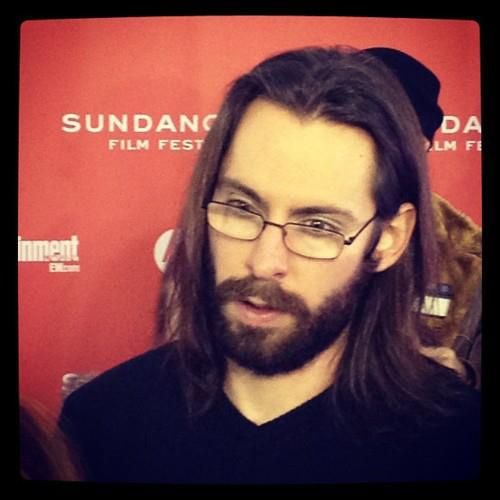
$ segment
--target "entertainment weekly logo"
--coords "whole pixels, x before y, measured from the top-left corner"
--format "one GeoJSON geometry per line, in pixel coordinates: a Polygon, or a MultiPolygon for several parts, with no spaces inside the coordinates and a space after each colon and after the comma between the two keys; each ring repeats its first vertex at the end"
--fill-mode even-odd
{"type": "Polygon", "coordinates": [[[80,264],[74,264],[80,261],[78,252],[79,246],[79,239],[77,235],[72,235],[69,239],[59,240],[27,240],[18,234],[18,263],[34,263],[47,262],[49,272],[80,272],[80,264]]]}
{"type": "Polygon", "coordinates": [[[128,114],[84,113],[66,113],[61,116],[61,131],[70,134],[91,134],[104,137],[106,146],[109,151],[118,151],[139,152],[156,150],[177,152],[196,151],[200,150],[205,137],[217,115],[213,114],[163,114],[156,116],[143,113],[128,114]]]}

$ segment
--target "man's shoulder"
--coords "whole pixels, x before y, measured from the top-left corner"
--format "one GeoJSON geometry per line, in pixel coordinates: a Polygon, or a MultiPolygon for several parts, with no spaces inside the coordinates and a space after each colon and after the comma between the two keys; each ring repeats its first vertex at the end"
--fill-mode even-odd
{"type": "Polygon", "coordinates": [[[125,404],[138,405],[147,398],[151,398],[153,394],[161,389],[165,394],[170,393],[169,389],[177,386],[177,376],[175,366],[175,348],[171,345],[153,349],[127,360],[107,370],[82,386],[67,397],[64,406],[65,412],[74,407],[90,407],[95,409],[99,407],[103,410],[109,408],[117,408],[125,404]]]}
{"type": "Polygon", "coordinates": [[[432,432],[440,432],[446,429],[451,436],[463,434],[465,429],[479,429],[481,414],[481,392],[463,382],[455,373],[446,370],[441,376],[441,386],[437,376],[434,380],[436,386],[440,385],[439,391],[434,391],[429,405],[420,406],[421,411],[408,405],[410,421],[415,421],[425,430],[432,432]]]}
{"type": "Polygon", "coordinates": [[[172,344],[168,344],[152,349],[126,360],[104,372],[100,377],[103,380],[111,380],[115,378],[123,378],[123,377],[136,379],[136,376],[142,374],[149,375],[160,374],[166,371],[175,371],[174,366],[175,348],[172,344]]]}

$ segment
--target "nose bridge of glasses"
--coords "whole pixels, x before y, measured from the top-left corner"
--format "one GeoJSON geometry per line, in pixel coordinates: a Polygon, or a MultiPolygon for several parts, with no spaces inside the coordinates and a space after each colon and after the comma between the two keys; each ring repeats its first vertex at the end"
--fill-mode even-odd
{"type": "MultiPolygon", "coordinates": [[[[285,242],[286,232],[286,227],[285,229],[286,224],[281,224],[271,221],[265,220],[265,219],[261,217],[262,225],[261,230],[257,238],[262,239],[263,235],[263,233],[267,230],[265,229],[269,226],[279,229],[279,237],[282,243],[286,246],[285,242]]],[[[267,235],[266,239],[270,237],[268,236],[267,235]]],[[[276,232],[276,235],[278,235],[278,232],[276,232]]],[[[272,240],[272,235],[271,237],[272,240]]],[[[272,230],[271,233],[272,234],[272,230]]]]}
{"type": "Polygon", "coordinates": [[[267,226],[271,226],[276,227],[280,229],[283,236],[287,235],[286,234],[286,230],[285,228],[286,224],[281,224],[266,220],[262,219],[263,223],[262,231],[264,231],[265,227],[267,226]]]}
{"type": "Polygon", "coordinates": [[[288,247],[286,240],[286,224],[281,224],[271,221],[266,220],[261,216],[259,216],[261,223],[261,228],[259,233],[254,240],[259,240],[258,248],[266,248],[266,253],[272,249],[272,253],[276,252],[281,253],[281,250],[278,251],[278,247],[286,251],[288,247]],[[279,229],[279,232],[274,229],[275,235],[273,236],[273,231],[266,231],[267,226],[271,226],[279,229]]]}

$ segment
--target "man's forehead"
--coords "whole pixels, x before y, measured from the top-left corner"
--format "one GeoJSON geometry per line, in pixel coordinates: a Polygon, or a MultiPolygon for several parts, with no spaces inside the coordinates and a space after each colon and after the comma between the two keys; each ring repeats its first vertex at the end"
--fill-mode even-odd
{"type": "Polygon", "coordinates": [[[220,179],[232,179],[252,189],[269,202],[288,200],[293,206],[334,205],[355,212],[360,203],[372,197],[372,189],[375,170],[375,147],[369,134],[355,127],[328,121],[321,118],[302,118],[287,109],[265,101],[256,101],[250,105],[240,124],[224,161],[220,179]]]}

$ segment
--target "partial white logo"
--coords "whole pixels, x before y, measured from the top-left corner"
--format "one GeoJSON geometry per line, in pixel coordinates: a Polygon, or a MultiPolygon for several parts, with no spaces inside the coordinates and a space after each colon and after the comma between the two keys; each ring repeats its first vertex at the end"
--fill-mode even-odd
{"type": "Polygon", "coordinates": [[[74,264],[80,261],[78,252],[79,248],[79,239],[77,235],[72,235],[68,240],[27,240],[18,234],[18,262],[26,263],[39,262],[49,262],[49,272],[80,272],[80,264],[74,264]]]}
{"type": "Polygon", "coordinates": [[[167,254],[169,245],[171,241],[172,237],[174,233],[174,229],[169,229],[160,235],[157,240],[154,247],[154,259],[157,265],[162,273],[165,269],[168,258],[167,254]]]}

